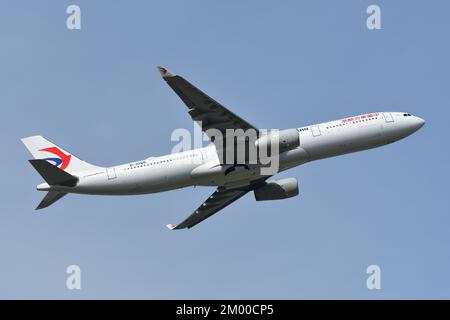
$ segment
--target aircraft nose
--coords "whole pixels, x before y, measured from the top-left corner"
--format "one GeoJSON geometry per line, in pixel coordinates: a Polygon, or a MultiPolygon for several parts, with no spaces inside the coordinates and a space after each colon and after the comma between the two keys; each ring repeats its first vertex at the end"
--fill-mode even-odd
{"type": "Polygon", "coordinates": [[[419,129],[425,124],[425,120],[421,118],[416,116],[415,119],[417,130],[419,129]]]}

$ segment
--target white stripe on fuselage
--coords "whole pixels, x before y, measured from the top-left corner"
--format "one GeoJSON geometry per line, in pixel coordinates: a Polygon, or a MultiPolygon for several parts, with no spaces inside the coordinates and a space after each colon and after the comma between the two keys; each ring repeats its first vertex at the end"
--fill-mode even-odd
{"type": "MultiPolygon", "coordinates": [[[[109,168],[100,168],[96,171],[83,172],[78,174],[79,182],[76,186],[71,188],[59,186],[41,187],[40,191],[48,189],[74,193],[114,195],[146,194],[164,191],[196,185],[214,186],[231,185],[240,181],[249,181],[261,178],[256,171],[243,170],[227,176],[223,174],[214,145],[212,144],[204,148],[142,160],[109,168]]],[[[407,117],[397,111],[387,113],[377,113],[362,115],[304,127],[298,129],[300,140],[300,147],[280,154],[279,163],[281,171],[297,166],[306,162],[363,150],[380,146],[402,139],[420,128],[419,118],[413,116],[407,117]]]]}

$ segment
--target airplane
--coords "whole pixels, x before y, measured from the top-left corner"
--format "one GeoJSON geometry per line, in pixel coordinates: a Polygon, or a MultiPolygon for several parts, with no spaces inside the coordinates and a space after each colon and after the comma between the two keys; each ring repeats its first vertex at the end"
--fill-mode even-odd
{"type": "MultiPolygon", "coordinates": [[[[40,136],[33,136],[21,139],[34,158],[29,161],[46,182],[37,186],[38,191],[48,191],[36,209],[46,208],[69,193],[100,195],[131,195],[156,193],[191,186],[211,186],[216,187],[215,191],[189,216],[179,224],[168,224],[167,227],[172,230],[191,228],[252,191],[257,201],[286,199],[300,194],[296,178],[271,179],[272,175],[262,175],[260,162],[255,164],[228,162],[223,160],[224,145],[220,146],[210,134],[208,129],[213,128],[226,136],[229,130],[259,130],[201,91],[182,77],[171,72],[167,68],[158,66],[158,70],[165,81],[181,99],[187,107],[192,120],[200,125],[212,143],[202,148],[165,155],[110,167],[95,166],[78,158],[74,155],[40,136]]],[[[279,163],[278,173],[308,162],[382,146],[403,139],[420,129],[426,123],[423,119],[406,112],[375,112],[297,128],[279,130],[276,140],[279,146],[277,155],[279,163]]],[[[256,145],[261,144],[268,139],[266,134],[257,137],[256,145]]]]}

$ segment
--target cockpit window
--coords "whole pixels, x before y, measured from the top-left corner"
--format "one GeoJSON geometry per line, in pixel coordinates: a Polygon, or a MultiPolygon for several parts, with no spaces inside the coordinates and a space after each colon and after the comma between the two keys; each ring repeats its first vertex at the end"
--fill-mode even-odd
{"type": "Polygon", "coordinates": [[[412,115],[408,113],[404,113],[403,116],[407,117],[412,115]]]}

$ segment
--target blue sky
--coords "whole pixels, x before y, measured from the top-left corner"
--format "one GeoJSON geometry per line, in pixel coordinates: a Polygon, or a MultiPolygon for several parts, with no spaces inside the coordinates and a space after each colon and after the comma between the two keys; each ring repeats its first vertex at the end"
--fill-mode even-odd
{"type": "Polygon", "coordinates": [[[199,1],[2,1],[0,5],[0,56],[1,156],[0,247],[0,298],[126,298],[151,299],[244,298],[306,299],[315,298],[450,298],[450,239],[448,124],[450,93],[449,3],[443,1],[199,1]],[[279,175],[299,178],[300,196],[282,201],[256,202],[250,194],[190,231],[169,232],[164,224],[178,222],[187,216],[214,190],[210,188],[189,188],[160,194],[124,197],[69,196],[39,213],[33,210],[44,195],[34,189],[41,179],[26,161],[31,157],[19,139],[38,133],[94,164],[106,166],[169,153],[174,144],[169,137],[175,128],[194,128],[184,105],[159,76],[155,66],[160,64],[170,67],[258,128],[285,128],[296,127],[373,111],[408,111],[428,121],[420,131],[400,142],[382,148],[310,163],[279,175]],[[74,2],[82,8],[82,30],[70,31],[65,27],[66,7],[74,2]],[[366,28],[366,7],[373,2],[382,8],[382,30],[370,31],[366,28]],[[82,271],[82,289],[76,292],[65,289],[67,265],[78,264],[82,271]],[[366,289],[366,268],[373,263],[382,267],[382,290],[366,289]]]}

